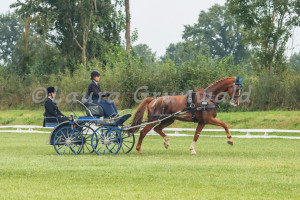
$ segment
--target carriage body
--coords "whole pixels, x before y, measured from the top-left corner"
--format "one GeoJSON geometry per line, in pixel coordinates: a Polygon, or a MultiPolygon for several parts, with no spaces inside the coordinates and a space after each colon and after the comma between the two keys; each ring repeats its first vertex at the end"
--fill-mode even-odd
{"type": "MultiPolygon", "coordinates": [[[[129,153],[132,149],[135,143],[135,139],[134,135],[130,135],[125,132],[123,124],[131,117],[131,114],[126,114],[120,117],[112,119],[104,119],[104,114],[103,109],[98,105],[90,103],[85,103],[77,101],[71,105],[71,109],[74,115],[71,115],[70,121],[64,122],[56,125],[50,134],[49,144],[54,146],[54,148],[58,154],[62,155],[67,154],[72,154],[76,155],[80,153],[91,153],[95,152],[99,155],[116,154],[120,151],[124,153],[129,153]],[[77,107],[74,105],[77,104],[77,107]]],[[[46,122],[45,126],[53,126],[53,124],[47,124],[46,122]]]]}

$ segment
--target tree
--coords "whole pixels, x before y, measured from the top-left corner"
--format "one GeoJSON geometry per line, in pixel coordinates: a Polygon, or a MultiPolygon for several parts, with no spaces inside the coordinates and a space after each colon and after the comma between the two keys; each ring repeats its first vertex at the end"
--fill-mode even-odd
{"type": "Polygon", "coordinates": [[[193,25],[186,25],[183,34],[183,39],[187,41],[191,41],[195,46],[198,51],[201,48],[208,48],[212,57],[216,57],[223,58],[228,56],[233,55],[236,64],[240,64],[243,59],[247,56],[247,47],[242,42],[242,34],[239,27],[237,25],[235,20],[227,11],[227,6],[221,6],[217,4],[209,8],[208,12],[201,11],[198,18],[198,22],[193,25]]]}
{"type": "Polygon", "coordinates": [[[151,50],[147,44],[137,44],[139,45],[135,45],[133,48],[134,53],[136,57],[141,59],[142,60],[147,62],[150,63],[155,61],[156,53],[151,50]]]}
{"type": "Polygon", "coordinates": [[[167,49],[166,52],[165,56],[164,56],[160,59],[164,60],[167,58],[172,60],[175,64],[177,66],[181,66],[183,62],[188,61],[195,60],[197,57],[197,55],[202,54],[202,49],[200,50],[196,49],[195,44],[189,41],[185,41],[187,42],[179,42],[175,44],[171,43],[167,49]]]}
{"type": "Polygon", "coordinates": [[[300,73],[300,51],[299,53],[295,53],[290,57],[289,62],[289,68],[294,70],[298,73],[300,73]]]}
{"type": "Polygon", "coordinates": [[[73,38],[76,43],[81,50],[82,54],[82,62],[85,69],[87,69],[87,54],[86,52],[89,35],[91,31],[91,25],[94,14],[94,12],[97,12],[97,4],[96,0],[93,0],[89,1],[79,1],[78,7],[73,14],[79,14],[77,17],[81,23],[78,27],[77,30],[78,34],[73,27],[77,25],[70,18],[69,20],[69,24],[71,28],[73,36],[73,38]],[[80,33],[82,36],[82,41],[81,44],[77,38],[80,33]]]}
{"type": "Polygon", "coordinates": [[[116,0],[114,5],[110,0],[76,0],[72,1],[68,0],[64,1],[56,0],[35,0],[37,1],[27,0],[23,3],[18,0],[18,2],[12,6],[16,7],[20,15],[34,17],[39,16],[36,21],[32,21],[35,25],[39,27],[41,31],[46,37],[50,41],[59,48],[64,56],[66,57],[71,68],[72,71],[77,62],[81,62],[86,70],[87,68],[88,57],[105,59],[104,55],[108,52],[111,45],[116,45],[120,43],[120,33],[124,28],[124,24],[123,15],[117,12],[117,7],[122,5],[120,0],[116,0]]]}
{"type": "Polygon", "coordinates": [[[48,24],[52,22],[51,18],[47,16],[46,11],[47,13],[47,7],[40,2],[43,0],[35,0],[37,1],[30,0],[26,0],[24,3],[19,0],[10,6],[12,8],[17,8],[16,12],[21,18],[25,19],[25,23],[23,35],[22,40],[20,40],[17,46],[16,54],[17,54],[13,61],[17,60],[17,67],[16,69],[22,76],[30,73],[29,65],[31,65],[33,61],[33,57],[36,50],[35,45],[40,37],[45,33],[46,33],[50,25],[48,24]]]}
{"type": "Polygon", "coordinates": [[[299,0],[267,0],[263,1],[257,0],[227,0],[229,8],[232,15],[234,15],[238,22],[242,27],[245,34],[245,41],[251,45],[258,68],[260,70],[264,69],[269,71],[269,73],[273,70],[278,73],[284,70],[286,67],[285,63],[286,59],[284,54],[286,49],[286,44],[291,35],[291,29],[295,26],[299,26],[300,22],[299,18],[300,10],[300,4],[299,0]]]}
{"type": "Polygon", "coordinates": [[[17,43],[22,37],[24,22],[14,13],[8,13],[6,14],[0,15],[0,62],[2,62],[6,63],[11,62],[13,55],[14,52],[16,51],[17,43]]]}
{"type": "Polygon", "coordinates": [[[130,52],[131,41],[130,38],[130,7],[129,0],[125,0],[125,5],[126,21],[126,30],[125,34],[126,42],[126,51],[129,52],[130,52]]]}

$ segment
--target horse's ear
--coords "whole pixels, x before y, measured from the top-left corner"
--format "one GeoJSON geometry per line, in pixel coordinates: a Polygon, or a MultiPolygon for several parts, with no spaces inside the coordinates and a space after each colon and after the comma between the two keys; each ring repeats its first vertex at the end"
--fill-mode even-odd
{"type": "Polygon", "coordinates": [[[238,75],[235,81],[235,83],[239,83],[239,77],[238,75]]]}
{"type": "Polygon", "coordinates": [[[242,80],[239,81],[240,85],[244,79],[244,77],[240,79],[242,80]]]}

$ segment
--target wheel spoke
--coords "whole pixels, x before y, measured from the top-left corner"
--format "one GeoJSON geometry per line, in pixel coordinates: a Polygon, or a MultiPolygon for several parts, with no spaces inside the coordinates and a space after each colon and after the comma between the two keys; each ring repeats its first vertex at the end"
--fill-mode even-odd
{"type": "Polygon", "coordinates": [[[129,141],[124,140],[123,141],[123,142],[132,143],[134,143],[129,141]]]}
{"type": "Polygon", "coordinates": [[[77,146],[75,143],[74,146],[78,147],[80,150],[80,146],[77,146]]]}
{"type": "Polygon", "coordinates": [[[63,135],[66,140],[66,137],[62,130],[59,131],[63,134],[63,135]]]}
{"type": "Polygon", "coordinates": [[[98,154],[99,152],[99,150],[105,145],[103,144],[97,151],[98,154]]]}
{"type": "Polygon", "coordinates": [[[115,145],[111,148],[114,149],[116,152],[117,150],[113,147],[117,146],[115,145]]]}
{"type": "Polygon", "coordinates": [[[86,143],[85,145],[89,152],[91,152],[91,151],[88,147],[86,143]]]}
{"type": "Polygon", "coordinates": [[[76,154],[77,154],[77,150],[76,152],[75,149],[71,146],[70,145],[70,149],[72,149],[72,151],[76,154]]]}
{"type": "Polygon", "coordinates": [[[131,148],[128,146],[123,142],[122,147],[124,145],[129,149],[131,148]]]}
{"type": "Polygon", "coordinates": [[[65,147],[63,154],[65,154],[65,152],[67,148],[66,144],[65,147]]]}
{"type": "Polygon", "coordinates": [[[59,150],[65,146],[66,145],[62,145],[61,147],[56,150],[59,150]]]}

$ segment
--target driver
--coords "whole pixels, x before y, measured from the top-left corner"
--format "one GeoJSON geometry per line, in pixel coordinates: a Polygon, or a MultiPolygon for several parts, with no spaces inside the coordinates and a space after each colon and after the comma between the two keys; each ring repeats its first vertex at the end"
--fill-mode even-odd
{"type": "Polygon", "coordinates": [[[46,119],[48,123],[50,122],[55,123],[58,119],[59,123],[70,120],[65,116],[64,116],[58,108],[54,100],[55,96],[56,96],[56,92],[54,87],[48,87],[47,90],[48,97],[44,105],[45,107],[45,116],[50,118],[47,119],[46,117],[46,119]],[[57,119],[57,120],[55,119],[56,117],[57,119]]]}
{"type": "Polygon", "coordinates": [[[93,102],[94,103],[99,105],[103,108],[104,112],[104,118],[113,117],[118,117],[118,113],[115,105],[114,102],[103,99],[101,98],[110,96],[110,93],[101,94],[101,89],[99,83],[98,83],[100,79],[100,73],[97,71],[92,71],[91,73],[91,77],[90,79],[92,80],[88,88],[88,92],[87,99],[91,99],[93,102]]]}

